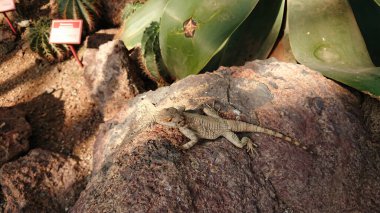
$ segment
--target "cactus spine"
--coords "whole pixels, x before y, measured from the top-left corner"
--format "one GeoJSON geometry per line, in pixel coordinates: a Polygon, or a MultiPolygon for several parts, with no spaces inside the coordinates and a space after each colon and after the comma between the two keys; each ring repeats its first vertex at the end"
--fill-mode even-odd
{"type": "Polygon", "coordinates": [[[60,16],[65,19],[83,19],[86,27],[89,32],[94,31],[96,28],[96,22],[99,17],[100,14],[99,9],[99,0],[58,0],[58,4],[60,16]]]}
{"type": "Polygon", "coordinates": [[[32,51],[37,52],[41,56],[45,58],[51,62],[55,60],[61,61],[65,59],[68,54],[68,48],[66,45],[54,44],[49,44],[50,26],[51,22],[49,18],[45,17],[42,17],[33,24],[29,31],[28,36],[28,40],[32,51]]]}

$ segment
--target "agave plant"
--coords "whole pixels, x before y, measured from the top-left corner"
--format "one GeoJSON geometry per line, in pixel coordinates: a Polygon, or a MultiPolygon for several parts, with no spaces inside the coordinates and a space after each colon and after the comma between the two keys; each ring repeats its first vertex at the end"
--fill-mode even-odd
{"type": "Polygon", "coordinates": [[[198,74],[207,64],[222,65],[232,65],[241,64],[248,60],[267,58],[272,50],[278,38],[282,26],[287,26],[284,38],[288,38],[292,53],[297,61],[316,70],[329,77],[362,91],[380,97],[380,68],[375,66],[371,59],[375,59],[379,65],[380,43],[378,39],[380,35],[380,25],[372,21],[380,18],[379,0],[364,0],[360,1],[348,0],[246,0],[231,1],[227,0],[212,1],[196,0],[191,1],[171,0],[150,0],[125,20],[121,39],[129,49],[142,45],[145,29],[154,21],[160,23],[158,31],[160,51],[156,58],[161,57],[164,66],[172,78],[179,79],[191,74],[198,74]],[[364,17],[373,17],[368,19],[363,26],[360,22],[360,11],[364,12],[364,17]]]}
{"type": "Polygon", "coordinates": [[[131,15],[144,4],[140,3],[141,2],[134,2],[132,3],[127,3],[123,9],[121,13],[121,19],[124,20],[126,19],[131,15]]]}
{"type": "Polygon", "coordinates": [[[66,45],[54,44],[50,44],[49,41],[50,29],[51,21],[48,17],[43,17],[33,23],[29,30],[28,37],[29,44],[32,51],[37,52],[41,56],[45,58],[51,62],[55,60],[61,61],[65,59],[68,55],[69,49],[66,45]]]}
{"type": "Polygon", "coordinates": [[[100,5],[99,0],[58,0],[58,8],[60,16],[65,19],[83,19],[87,30],[91,32],[95,30],[96,28],[96,23],[99,18],[100,14],[100,5]]]}

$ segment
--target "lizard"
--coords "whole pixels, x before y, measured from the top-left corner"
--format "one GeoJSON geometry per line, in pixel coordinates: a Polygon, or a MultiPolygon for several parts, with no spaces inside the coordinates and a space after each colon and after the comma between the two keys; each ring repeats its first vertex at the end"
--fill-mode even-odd
{"type": "Polygon", "coordinates": [[[282,139],[296,146],[306,150],[306,147],[301,145],[299,141],[295,140],[288,136],[276,131],[256,125],[241,121],[226,119],[220,117],[216,111],[209,107],[203,108],[203,112],[207,115],[201,115],[196,113],[186,112],[184,107],[177,108],[169,107],[160,111],[154,117],[155,122],[162,125],[175,128],[178,128],[181,133],[190,140],[182,146],[182,149],[189,149],[195,145],[200,139],[207,139],[212,140],[222,136],[238,148],[243,148],[245,145],[248,153],[252,156],[255,151],[255,145],[250,138],[246,137],[239,139],[235,132],[247,132],[262,133],[282,139]]]}

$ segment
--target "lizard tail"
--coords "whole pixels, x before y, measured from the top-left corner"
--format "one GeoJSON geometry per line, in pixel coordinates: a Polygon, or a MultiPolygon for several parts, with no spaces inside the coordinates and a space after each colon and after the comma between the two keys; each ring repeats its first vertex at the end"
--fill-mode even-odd
{"type": "Polygon", "coordinates": [[[301,149],[306,149],[306,147],[301,145],[302,144],[298,141],[288,136],[270,129],[265,128],[252,124],[240,121],[237,121],[229,120],[228,123],[231,129],[231,131],[236,132],[247,132],[262,133],[275,137],[282,139],[294,145],[303,148],[301,149]]]}

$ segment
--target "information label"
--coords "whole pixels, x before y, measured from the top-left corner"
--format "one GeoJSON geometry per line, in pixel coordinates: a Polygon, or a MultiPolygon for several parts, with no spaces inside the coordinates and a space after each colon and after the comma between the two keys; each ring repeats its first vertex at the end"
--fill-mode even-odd
{"type": "Polygon", "coordinates": [[[81,20],[53,20],[52,23],[49,42],[51,43],[60,44],[80,44],[81,42],[81,38],[83,25],[83,21],[81,20]]]}
{"type": "Polygon", "coordinates": [[[4,12],[11,11],[16,9],[15,5],[14,0],[0,0],[0,12],[4,12]]]}

